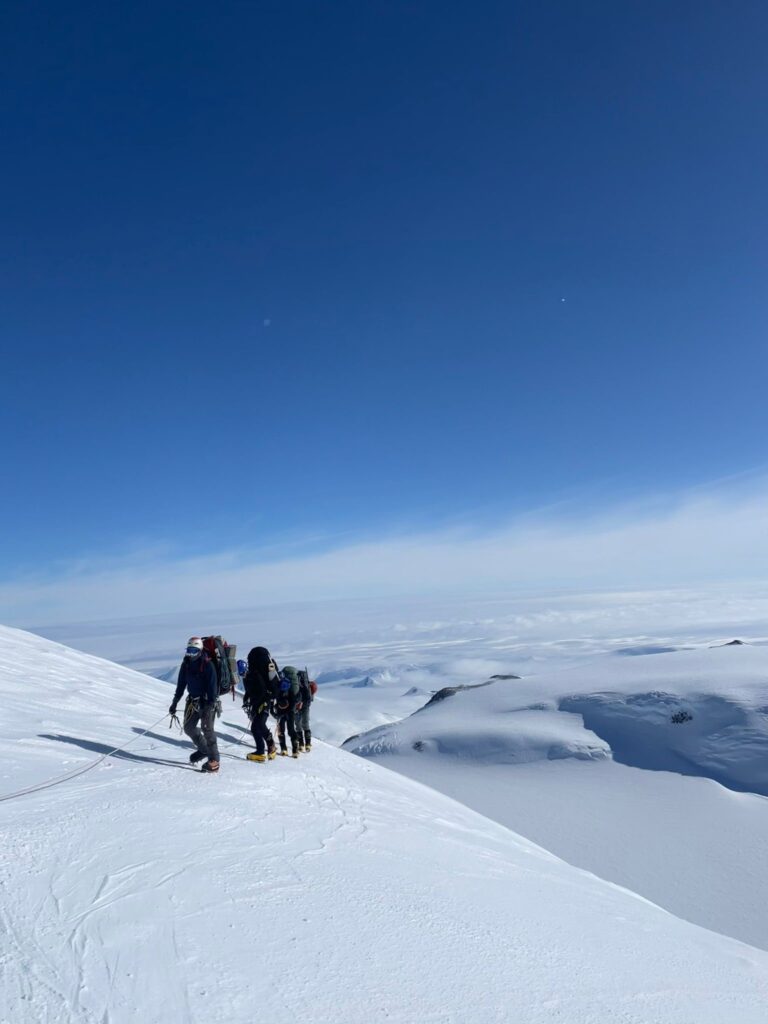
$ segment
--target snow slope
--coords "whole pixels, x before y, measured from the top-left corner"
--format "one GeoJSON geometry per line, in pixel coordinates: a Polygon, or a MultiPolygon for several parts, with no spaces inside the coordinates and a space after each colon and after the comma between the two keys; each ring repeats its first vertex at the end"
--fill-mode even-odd
{"type": "Polygon", "coordinates": [[[4,836],[0,865],[0,1019],[27,1022],[237,1024],[255,1019],[327,1022],[465,1022],[481,1013],[485,1021],[651,1024],[762,1023],[768,987],[768,954],[680,920],[636,896],[574,868],[511,832],[438,793],[322,743],[307,757],[257,766],[242,760],[241,712],[228,705],[221,722],[223,771],[209,778],[187,768],[188,746],[162,723],[145,736],[135,732],[156,721],[168,701],[168,685],[15,630],[0,630],[0,675],[6,736],[0,757],[0,826],[4,836]],[[88,764],[133,735],[133,745],[68,782],[9,799],[11,792],[88,764]]]}
{"type": "Polygon", "coordinates": [[[606,655],[567,669],[460,691],[397,723],[373,729],[347,742],[344,747],[418,780],[523,833],[570,861],[644,895],[679,915],[768,949],[768,924],[764,913],[768,892],[763,860],[768,834],[768,744],[768,648],[743,645],[620,657],[606,655]]]}

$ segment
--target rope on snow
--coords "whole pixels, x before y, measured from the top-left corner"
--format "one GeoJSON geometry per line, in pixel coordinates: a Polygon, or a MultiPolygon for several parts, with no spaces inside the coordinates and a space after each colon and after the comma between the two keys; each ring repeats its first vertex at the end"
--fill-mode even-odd
{"type": "Polygon", "coordinates": [[[109,757],[123,750],[161,723],[168,715],[168,711],[163,716],[139,733],[120,747],[114,748],[88,764],[64,774],[34,785],[0,796],[0,803],[52,787],[72,779],[89,771],[97,766],[109,757]]]}

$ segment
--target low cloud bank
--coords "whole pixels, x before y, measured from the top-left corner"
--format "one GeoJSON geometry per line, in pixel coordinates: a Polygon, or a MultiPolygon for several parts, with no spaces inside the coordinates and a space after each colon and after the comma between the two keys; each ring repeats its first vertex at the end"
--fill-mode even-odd
{"type": "Polygon", "coordinates": [[[645,507],[623,508],[601,515],[567,521],[528,517],[491,532],[478,533],[466,528],[361,541],[310,555],[268,559],[254,551],[233,551],[192,559],[153,555],[136,557],[122,564],[108,563],[65,568],[50,577],[7,580],[0,584],[0,620],[12,626],[114,617],[340,598],[382,597],[410,593],[476,594],[509,590],[563,588],[647,588],[768,578],[768,485],[748,495],[698,494],[645,507]]]}

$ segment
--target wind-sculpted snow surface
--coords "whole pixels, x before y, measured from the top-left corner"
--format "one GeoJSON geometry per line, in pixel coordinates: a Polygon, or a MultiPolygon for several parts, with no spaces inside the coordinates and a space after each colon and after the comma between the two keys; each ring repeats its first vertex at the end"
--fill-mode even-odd
{"type": "Polygon", "coordinates": [[[768,988],[768,954],[674,918],[646,901],[571,867],[498,824],[422,786],[324,744],[302,759],[255,766],[242,759],[240,710],[227,704],[221,723],[223,772],[204,778],[187,767],[188,745],[165,727],[143,737],[138,734],[167,704],[167,684],[15,631],[1,631],[0,677],[8,724],[0,771],[2,795],[94,760],[101,751],[137,737],[127,751],[68,783],[0,803],[3,836],[0,911],[0,1020],[89,1024],[249,1024],[256,1019],[359,1024],[363,1022],[462,1024],[480,1015],[485,1022],[671,1024],[762,1024],[768,988]]]}

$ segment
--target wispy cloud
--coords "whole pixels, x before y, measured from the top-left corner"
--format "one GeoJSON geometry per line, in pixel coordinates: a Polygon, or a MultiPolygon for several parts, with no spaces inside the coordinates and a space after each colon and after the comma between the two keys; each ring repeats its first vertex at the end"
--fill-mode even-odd
{"type": "Polygon", "coordinates": [[[589,515],[563,515],[562,509],[530,514],[488,532],[466,526],[437,531],[336,543],[312,554],[287,551],[227,551],[199,558],[177,558],[158,548],[123,560],[91,558],[76,565],[62,566],[45,578],[16,578],[0,582],[0,620],[10,624],[53,622],[335,598],[371,597],[423,592],[476,594],[490,590],[563,587],[648,587],[768,578],[768,482],[735,480],[679,496],[666,496],[589,515]]]}

